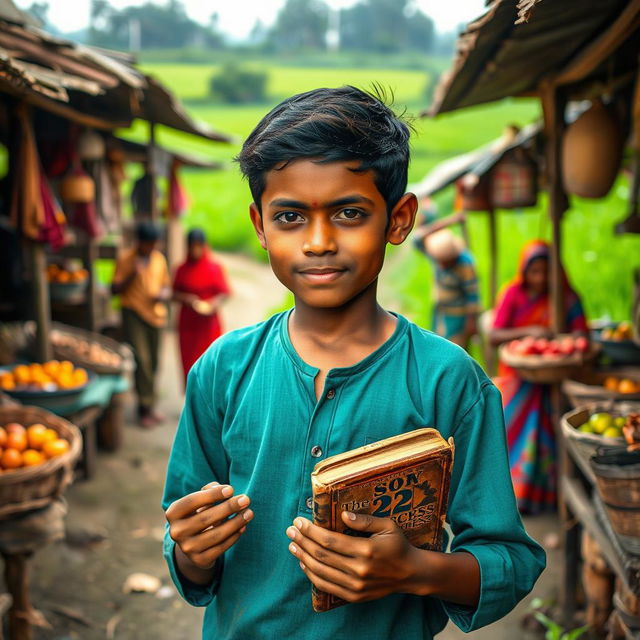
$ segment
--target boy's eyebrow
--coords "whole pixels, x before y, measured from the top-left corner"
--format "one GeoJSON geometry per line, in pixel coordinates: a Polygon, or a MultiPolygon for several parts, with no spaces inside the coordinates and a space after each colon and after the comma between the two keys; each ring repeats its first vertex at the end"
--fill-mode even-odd
{"type": "MultiPolygon", "coordinates": [[[[366,197],[358,194],[354,194],[337,199],[323,204],[322,207],[327,209],[352,204],[366,203],[372,206],[376,203],[366,197]]],[[[304,210],[309,210],[311,207],[307,204],[303,202],[291,199],[279,198],[270,202],[268,206],[275,207],[289,207],[304,210]]]]}

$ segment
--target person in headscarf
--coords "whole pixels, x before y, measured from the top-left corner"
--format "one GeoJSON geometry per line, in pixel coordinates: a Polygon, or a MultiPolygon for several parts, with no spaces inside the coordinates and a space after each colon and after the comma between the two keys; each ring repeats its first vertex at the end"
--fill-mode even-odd
{"type": "Polygon", "coordinates": [[[452,232],[448,227],[455,224],[464,224],[464,213],[458,213],[416,228],[414,236],[414,246],[429,258],[435,268],[435,303],[433,309],[432,328],[434,332],[467,349],[471,337],[477,333],[477,319],[480,309],[477,273],[474,258],[466,247],[463,239],[452,232]]]}
{"type": "MultiPolygon", "coordinates": [[[[528,382],[521,379],[514,370],[500,362],[498,377],[494,380],[503,396],[511,472],[519,508],[522,513],[535,513],[555,509],[557,494],[556,446],[552,416],[550,386],[528,382]]],[[[517,275],[503,290],[497,303],[493,326],[490,336],[491,342],[495,345],[528,336],[546,338],[551,336],[551,323],[549,293],[549,245],[541,240],[534,240],[525,245],[522,251],[517,275]]],[[[565,325],[569,332],[586,334],[588,329],[581,301],[563,272],[565,311],[565,325]]]]}
{"type": "Polygon", "coordinates": [[[204,232],[200,229],[192,229],[187,236],[187,259],[176,271],[173,284],[173,299],[181,303],[178,324],[180,350],[185,381],[190,368],[200,356],[222,333],[221,323],[218,313],[221,306],[231,293],[223,268],[214,258],[207,244],[204,232]]]}

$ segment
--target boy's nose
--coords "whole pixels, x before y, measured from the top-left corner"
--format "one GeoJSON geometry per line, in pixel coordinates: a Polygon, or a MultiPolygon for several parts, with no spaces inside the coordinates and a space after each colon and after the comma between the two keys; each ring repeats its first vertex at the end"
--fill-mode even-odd
{"type": "Polygon", "coordinates": [[[310,225],[302,247],[303,251],[306,255],[322,255],[328,253],[335,253],[337,250],[337,246],[331,225],[323,221],[316,221],[310,225]]]}

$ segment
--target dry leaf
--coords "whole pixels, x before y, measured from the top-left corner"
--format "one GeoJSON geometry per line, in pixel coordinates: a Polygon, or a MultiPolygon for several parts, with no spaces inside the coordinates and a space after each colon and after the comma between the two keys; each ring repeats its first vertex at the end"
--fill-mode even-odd
{"type": "Polygon", "coordinates": [[[142,592],[154,594],[161,588],[161,582],[157,577],[142,573],[133,573],[128,576],[123,586],[123,593],[142,592]]]}

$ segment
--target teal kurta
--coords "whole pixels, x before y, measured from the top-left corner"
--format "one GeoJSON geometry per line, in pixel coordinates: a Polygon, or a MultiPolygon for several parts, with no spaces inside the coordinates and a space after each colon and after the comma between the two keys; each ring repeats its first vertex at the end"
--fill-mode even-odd
{"type": "Polygon", "coordinates": [[[288,313],[281,313],[263,323],[224,335],[196,362],[189,375],[184,406],[169,463],[163,507],[213,481],[232,484],[237,494],[249,494],[255,515],[241,539],[226,552],[215,582],[206,588],[187,583],[177,573],[173,558],[174,544],[166,533],[164,551],[172,577],[184,599],[195,606],[207,606],[202,637],[207,640],[320,639],[417,640],[430,639],[445,626],[448,616],[464,631],[474,630],[505,615],[529,592],[545,564],[544,551],[526,535],[516,508],[509,471],[501,399],[497,390],[479,367],[462,349],[398,316],[396,331],[381,347],[354,366],[330,370],[321,399],[315,400],[314,378],[318,371],[303,361],[291,345],[287,327],[288,313]],[[311,517],[310,473],[318,460],[387,437],[425,426],[436,427],[446,439],[453,435],[456,447],[448,515],[452,534],[451,551],[466,550],[477,558],[481,572],[481,594],[477,610],[456,606],[432,597],[396,594],[372,602],[347,605],[325,613],[315,613],[311,606],[310,583],[289,551],[285,530],[296,516],[311,517]]]}

